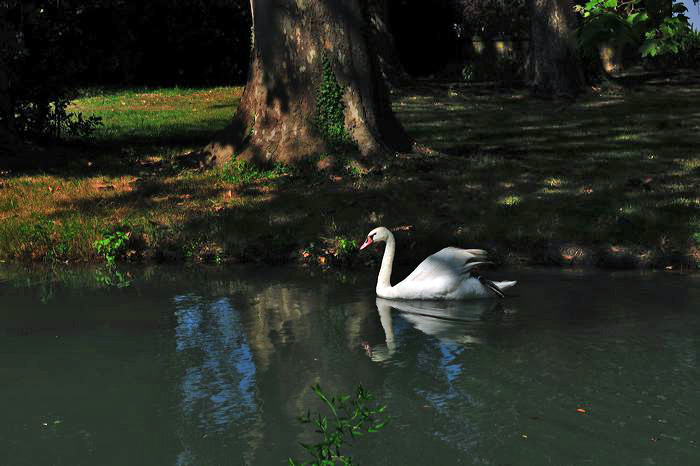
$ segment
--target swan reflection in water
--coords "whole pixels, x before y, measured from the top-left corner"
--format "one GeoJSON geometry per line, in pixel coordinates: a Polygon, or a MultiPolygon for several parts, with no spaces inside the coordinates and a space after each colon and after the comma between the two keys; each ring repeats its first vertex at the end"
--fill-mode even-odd
{"type": "Polygon", "coordinates": [[[376,304],[381,324],[385,334],[386,342],[371,348],[370,355],[375,362],[382,362],[390,359],[397,349],[397,345],[394,333],[392,315],[392,309],[398,311],[403,319],[409,322],[416,329],[443,342],[452,342],[460,345],[479,344],[485,342],[480,334],[484,334],[486,324],[505,320],[517,311],[511,308],[505,308],[500,301],[488,300],[458,301],[432,301],[398,300],[376,298],[376,304]]]}

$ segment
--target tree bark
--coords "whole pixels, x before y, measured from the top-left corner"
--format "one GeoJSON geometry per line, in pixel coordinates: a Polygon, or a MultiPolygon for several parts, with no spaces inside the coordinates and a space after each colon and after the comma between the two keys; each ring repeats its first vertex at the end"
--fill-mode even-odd
{"type": "Polygon", "coordinates": [[[369,14],[366,0],[251,0],[253,27],[253,46],[249,79],[232,123],[201,152],[202,162],[209,166],[222,165],[236,156],[258,163],[280,162],[291,163],[328,150],[329,146],[314,124],[317,108],[317,96],[322,80],[323,61],[328,60],[337,81],[343,89],[344,127],[363,157],[370,158],[382,154],[411,149],[411,141],[391,110],[388,90],[381,76],[376,56],[370,52],[369,14]]]}
{"type": "Polygon", "coordinates": [[[14,133],[14,118],[12,105],[10,96],[9,83],[9,79],[6,66],[0,56],[0,154],[10,153],[17,143],[17,139],[14,133]]]}
{"type": "Polygon", "coordinates": [[[380,71],[386,82],[391,87],[397,87],[407,76],[405,70],[399,59],[395,44],[394,37],[389,28],[389,0],[369,0],[368,5],[370,18],[371,34],[371,45],[378,59],[379,67],[380,71]]]}
{"type": "Polygon", "coordinates": [[[530,85],[535,94],[546,96],[572,98],[581,92],[584,82],[583,75],[579,61],[576,55],[575,33],[576,17],[573,8],[574,4],[573,0],[528,0],[530,13],[531,27],[531,37],[529,45],[529,77],[530,85]]]}

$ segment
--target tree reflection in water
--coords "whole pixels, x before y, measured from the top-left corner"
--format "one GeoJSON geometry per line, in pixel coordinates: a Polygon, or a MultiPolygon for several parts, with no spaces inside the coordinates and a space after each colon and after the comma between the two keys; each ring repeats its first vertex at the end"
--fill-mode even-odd
{"type": "MultiPolygon", "coordinates": [[[[205,438],[213,434],[223,435],[236,424],[246,424],[257,418],[258,407],[254,395],[256,368],[239,313],[226,297],[209,300],[192,295],[174,297],[176,322],[175,332],[177,357],[184,372],[180,382],[181,408],[185,426],[198,432],[196,438],[205,438]]],[[[177,464],[190,464],[197,459],[191,445],[183,445],[184,450],[178,457],[177,464]]],[[[183,438],[194,438],[191,433],[183,438]]]]}

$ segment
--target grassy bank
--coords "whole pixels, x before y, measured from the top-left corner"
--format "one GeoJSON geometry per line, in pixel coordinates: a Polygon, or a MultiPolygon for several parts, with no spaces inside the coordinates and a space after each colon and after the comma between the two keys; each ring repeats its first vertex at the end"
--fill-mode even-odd
{"type": "Polygon", "coordinates": [[[369,171],[341,157],[330,157],[334,162],[329,169],[278,167],[262,170],[243,165],[205,172],[180,167],[176,157],[202,145],[231,118],[242,89],[164,90],[112,93],[79,99],[74,106],[83,113],[102,115],[105,124],[89,143],[45,149],[4,167],[0,181],[0,259],[5,260],[75,261],[124,260],[174,260],[351,263],[357,260],[352,240],[361,240],[375,224],[400,227],[398,259],[410,263],[447,244],[488,247],[503,263],[586,264],[616,267],[696,267],[700,262],[700,119],[696,104],[700,98],[700,79],[681,75],[671,79],[648,79],[630,88],[596,93],[567,106],[528,98],[526,91],[427,83],[395,93],[395,110],[413,138],[444,153],[432,156],[405,154],[369,171]]]}

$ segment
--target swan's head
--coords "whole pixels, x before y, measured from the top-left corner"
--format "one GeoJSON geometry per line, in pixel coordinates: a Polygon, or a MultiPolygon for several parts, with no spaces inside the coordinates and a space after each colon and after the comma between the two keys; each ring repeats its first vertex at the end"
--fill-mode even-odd
{"type": "Polygon", "coordinates": [[[361,250],[376,242],[386,241],[392,234],[387,228],[383,227],[378,227],[369,232],[365,241],[359,248],[361,250]]]}

